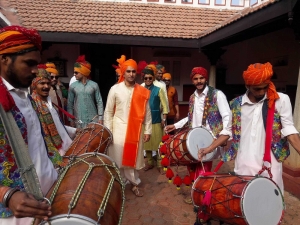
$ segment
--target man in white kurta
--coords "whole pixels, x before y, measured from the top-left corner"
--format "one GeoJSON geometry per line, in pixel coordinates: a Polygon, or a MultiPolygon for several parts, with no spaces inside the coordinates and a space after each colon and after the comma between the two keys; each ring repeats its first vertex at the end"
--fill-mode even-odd
{"type": "Polygon", "coordinates": [[[139,141],[138,146],[137,155],[134,167],[128,166],[124,166],[124,147],[126,143],[126,139],[128,128],[128,124],[133,118],[130,117],[130,111],[133,104],[139,104],[139,102],[132,102],[132,99],[135,93],[133,92],[138,88],[150,96],[150,92],[146,89],[135,83],[137,65],[135,61],[128,60],[119,64],[122,72],[118,84],[116,84],[110,89],[104,114],[104,125],[113,133],[113,142],[109,147],[108,154],[116,163],[119,166],[121,174],[125,182],[128,181],[133,185],[133,191],[135,195],[141,197],[142,193],[136,188],[141,182],[137,170],[138,170],[144,167],[143,149],[143,142],[147,142],[149,140],[151,132],[151,113],[148,101],[145,102],[145,114],[143,119],[140,123],[144,124],[144,129],[140,129],[139,141]]]}

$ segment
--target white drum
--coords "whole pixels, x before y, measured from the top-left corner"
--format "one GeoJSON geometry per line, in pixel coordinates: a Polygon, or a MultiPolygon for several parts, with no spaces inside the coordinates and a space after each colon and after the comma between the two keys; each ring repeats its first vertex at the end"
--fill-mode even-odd
{"type": "MultiPolygon", "coordinates": [[[[64,214],[66,215],[62,215],[51,217],[49,220],[50,224],[53,225],[93,225],[97,224],[97,222],[87,217],[81,215],[73,214],[69,214],[71,215],[64,214]]],[[[43,225],[48,225],[49,223],[45,221],[44,221],[40,224],[43,225]]]]}

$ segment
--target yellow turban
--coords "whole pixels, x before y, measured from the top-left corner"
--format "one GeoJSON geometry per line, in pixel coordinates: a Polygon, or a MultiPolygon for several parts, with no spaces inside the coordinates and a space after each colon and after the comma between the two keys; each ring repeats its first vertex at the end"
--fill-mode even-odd
{"type": "Polygon", "coordinates": [[[149,68],[154,72],[154,77],[157,73],[157,69],[155,65],[153,64],[149,64],[145,67],[146,69],[149,68]]]}
{"type": "Polygon", "coordinates": [[[48,62],[45,64],[47,68],[46,67],[46,71],[50,72],[48,73],[54,73],[52,74],[58,75],[59,74],[54,63],[50,62],[48,62]]]}
{"type": "Polygon", "coordinates": [[[171,81],[171,74],[169,73],[164,73],[162,78],[165,79],[170,79],[171,81]]]}
{"type": "Polygon", "coordinates": [[[268,103],[268,107],[271,108],[275,100],[279,98],[279,96],[276,90],[275,86],[271,80],[271,78],[273,75],[272,65],[268,62],[264,64],[257,63],[249,65],[247,70],[243,72],[243,77],[246,85],[253,86],[251,85],[269,84],[269,87],[267,91],[267,97],[269,101],[268,103]]]}
{"type": "Polygon", "coordinates": [[[137,69],[137,64],[135,60],[131,59],[126,60],[126,56],[124,55],[122,55],[121,58],[117,59],[118,64],[119,62],[119,67],[121,72],[118,82],[119,83],[123,81],[124,81],[124,77],[125,71],[126,71],[128,66],[130,66],[134,68],[136,71],[137,69]]]}
{"type": "Polygon", "coordinates": [[[87,61],[85,59],[85,55],[80,55],[82,56],[79,56],[74,65],[74,71],[78,72],[87,77],[90,75],[91,71],[91,64],[87,61]]]}

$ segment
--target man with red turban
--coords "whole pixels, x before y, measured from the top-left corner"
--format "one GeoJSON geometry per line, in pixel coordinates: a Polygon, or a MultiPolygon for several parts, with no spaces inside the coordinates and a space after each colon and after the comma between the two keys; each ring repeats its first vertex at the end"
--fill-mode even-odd
{"type": "Polygon", "coordinates": [[[149,141],[151,133],[151,124],[152,124],[150,107],[148,101],[150,97],[150,91],[135,82],[137,67],[137,63],[132,59],[125,60],[127,59],[123,54],[119,60],[118,58],[119,67],[121,72],[118,83],[111,87],[108,95],[107,102],[104,114],[104,125],[113,133],[113,142],[109,147],[108,154],[117,164],[120,169],[121,174],[125,182],[129,181],[132,185],[132,190],[135,195],[139,197],[143,197],[143,193],[138,186],[141,182],[137,171],[144,167],[143,148],[143,143],[149,141]]]}
{"type": "MultiPolygon", "coordinates": [[[[227,99],[223,92],[207,85],[208,79],[208,74],[206,69],[202,67],[196,67],[192,69],[190,76],[192,82],[196,88],[195,92],[190,96],[189,105],[189,111],[187,117],[172,125],[168,125],[165,129],[168,133],[176,129],[181,128],[187,123],[189,128],[187,132],[194,128],[202,126],[212,133],[215,139],[220,136],[224,136],[229,137],[231,134],[229,126],[229,122],[231,117],[231,114],[227,99]]],[[[212,165],[211,159],[203,162],[203,166],[199,163],[191,165],[196,174],[195,180],[200,174],[211,171],[212,165]]],[[[186,203],[192,203],[191,198],[185,200],[186,203]]],[[[196,151],[197,155],[197,149],[193,149],[196,151]]],[[[199,141],[201,138],[199,135],[199,141]]]]}
{"type": "MultiPolygon", "coordinates": [[[[298,132],[293,124],[292,109],[289,97],[285,94],[277,92],[275,87],[271,79],[273,75],[272,65],[268,62],[264,64],[257,63],[250,65],[243,75],[247,90],[245,94],[234,99],[230,103],[232,114],[232,143],[229,149],[223,158],[224,162],[235,159],[235,165],[234,172],[239,175],[257,175],[261,169],[262,171],[261,175],[269,177],[268,169],[272,165],[270,172],[273,176],[273,180],[277,183],[283,194],[282,163],[290,154],[288,142],[295,148],[298,153],[300,152],[300,140],[298,132]],[[263,164],[267,167],[262,168],[263,164]]],[[[211,146],[205,149],[200,149],[199,154],[200,158],[216,146],[219,142],[223,142],[225,137],[223,137],[211,146]]]]}
{"type": "MultiPolygon", "coordinates": [[[[9,141],[14,141],[14,137],[8,137],[0,118],[0,156],[1,160],[0,165],[1,174],[0,179],[0,213],[1,215],[0,224],[5,225],[30,225],[34,217],[40,219],[47,219],[51,214],[51,208],[47,203],[36,200],[33,194],[40,193],[45,196],[57,178],[57,173],[51,161],[42,133],[40,122],[35,110],[36,106],[34,102],[28,96],[28,88],[38,72],[37,66],[41,59],[40,53],[41,49],[41,38],[37,31],[33,29],[28,29],[18,26],[8,26],[0,30],[0,104],[7,113],[11,114],[17,125],[24,141],[24,146],[28,146],[28,156],[31,160],[38,178],[27,182],[33,182],[32,185],[35,186],[33,193],[27,193],[25,187],[22,170],[17,162],[22,162],[25,157],[24,152],[20,152],[20,149],[12,149],[13,144],[9,141]]],[[[27,168],[31,171],[34,169],[27,168]]]]}
{"type": "MultiPolygon", "coordinates": [[[[79,56],[74,66],[74,74],[77,81],[76,81],[70,85],[69,90],[67,108],[69,113],[79,119],[83,123],[79,124],[76,124],[77,128],[83,128],[89,123],[96,119],[98,123],[103,124],[103,105],[102,98],[99,87],[97,83],[88,79],[91,72],[91,64],[85,60],[85,56],[79,56]]],[[[75,126],[74,121],[70,121],[71,126],[75,126]]]]}

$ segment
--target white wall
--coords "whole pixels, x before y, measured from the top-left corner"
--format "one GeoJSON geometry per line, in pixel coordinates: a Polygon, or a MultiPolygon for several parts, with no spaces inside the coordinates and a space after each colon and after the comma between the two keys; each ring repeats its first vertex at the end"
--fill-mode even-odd
{"type": "Polygon", "coordinates": [[[76,44],[53,44],[46,50],[42,52],[42,63],[46,63],[48,58],[53,58],[57,56],[59,56],[59,58],[65,59],[67,60],[66,65],[66,74],[69,76],[60,78],[61,82],[68,83],[70,79],[73,75],[74,68],[74,64],[80,53],[80,46],[76,44]]]}

